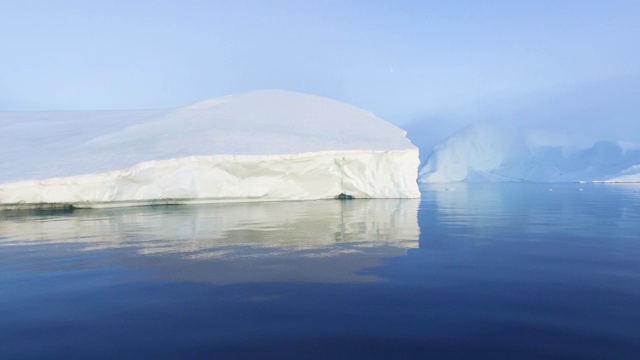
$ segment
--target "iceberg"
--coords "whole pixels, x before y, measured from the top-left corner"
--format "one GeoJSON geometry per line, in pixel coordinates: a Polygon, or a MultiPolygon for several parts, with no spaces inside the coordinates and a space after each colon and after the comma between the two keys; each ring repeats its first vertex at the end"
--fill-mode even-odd
{"type": "Polygon", "coordinates": [[[615,175],[604,178],[603,179],[594,181],[594,182],[613,183],[640,183],[640,164],[636,164],[626,169],[615,175]]]}
{"type": "Polygon", "coordinates": [[[419,164],[418,149],[406,138],[404,131],[366,111],[347,104],[316,96],[279,90],[262,90],[206,100],[182,108],[165,110],[25,112],[0,114],[0,141],[4,145],[0,155],[0,204],[3,208],[45,206],[102,207],[147,204],[171,204],[211,202],[297,200],[332,199],[341,195],[356,198],[416,198],[421,195],[416,181],[419,164]]]}
{"type": "Polygon", "coordinates": [[[575,182],[582,181],[639,182],[640,146],[630,143],[606,140],[598,141],[584,145],[557,133],[542,131],[525,130],[520,128],[483,123],[475,123],[459,131],[443,142],[436,146],[419,173],[419,181],[423,183],[446,182],[522,181],[541,182],[575,182]]]}

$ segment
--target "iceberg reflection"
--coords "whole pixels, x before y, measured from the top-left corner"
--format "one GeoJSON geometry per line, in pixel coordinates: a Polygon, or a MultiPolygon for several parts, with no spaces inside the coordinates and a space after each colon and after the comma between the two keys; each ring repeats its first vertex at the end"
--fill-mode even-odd
{"type": "Polygon", "coordinates": [[[573,237],[583,239],[615,235],[621,238],[629,238],[625,230],[636,225],[640,220],[633,209],[640,205],[640,187],[636,184],[591,184],[569,183],[452,183],[448,184],[430,184],[422,187],[423,197],[420,220],[423,231],[420,247],[428,248],[442,245],[439,239],[472,241],[477,244],[484,239],[523,240],[522,234],[529,234],[529,240],[540,239],[539,235],[544,235],[548,238],[563,237],[573,237]]]}
{"type": "Polygon", "coordinates": [[[164,206],[110,209],[78,210],[63,212],[0,212],[0,246],[42,246],[56,244],[75,244],[85,251],[102,252],[126,262],[127,266],[138,267],[185,280],[201,280],[225,283],[259,281],[364,281],[373,278],[359,273],[364,269],[377,265],[385,258],[404,255],[408,249],[418,247],[419,230],[417,212],[419,204],[417,200],[380,200],[276,202],[216,204],[187,206],[164,206]]]}

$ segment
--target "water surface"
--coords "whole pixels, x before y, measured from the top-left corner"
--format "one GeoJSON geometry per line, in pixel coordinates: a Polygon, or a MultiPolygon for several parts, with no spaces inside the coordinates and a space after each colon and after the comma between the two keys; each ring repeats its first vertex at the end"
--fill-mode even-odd
{"type": "Polygon", "coordinates": [[[449,184],[424,187],[422,200],[373,200],[296,202],[153,207],[55,212],[0,212],[0,358],[401,358],[558,358],[640,358],[640,187],[628,185],[550,184],[449,184]]]}

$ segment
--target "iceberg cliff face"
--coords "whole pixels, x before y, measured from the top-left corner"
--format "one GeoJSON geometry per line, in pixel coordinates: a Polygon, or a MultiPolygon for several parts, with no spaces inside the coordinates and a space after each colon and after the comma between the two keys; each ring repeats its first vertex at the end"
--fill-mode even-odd
{"type": "Polygon", "coordinates": [[[342,193],[359,198],[414,198],[420,196],[417,184],[418,150],[404,135],[403,131],[368,112],[349,105],[320,97],[277,90],[264,90],[208,100],[175,110],[84,112],[14,113],[0,114],[0,141],[7,145],[0,153],[0,204],[6,206],[27,206],[34,204],[67,204],[84,207],[136,204],[262,200],[297,200],[333,198],[342,193]]]}

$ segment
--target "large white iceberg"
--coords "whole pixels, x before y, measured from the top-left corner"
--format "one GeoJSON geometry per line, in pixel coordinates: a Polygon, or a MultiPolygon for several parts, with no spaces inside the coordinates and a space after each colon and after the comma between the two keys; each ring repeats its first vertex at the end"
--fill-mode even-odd
{"type": "Polygon", "coordinates": [[[44,112],[0,113],[0,203],[4,207],[55,204],[89,207],[152,203],[176,203],[263,200],[301,200],[334,198],[342,193],[357,198],[415,198],[420,196],[417,182],[418,150],[405,136],[405,132],[371,113],[346,104],[315,96],[278,90],[263,90],[207,100],[182,108],[171,110],[44,112]]]}

